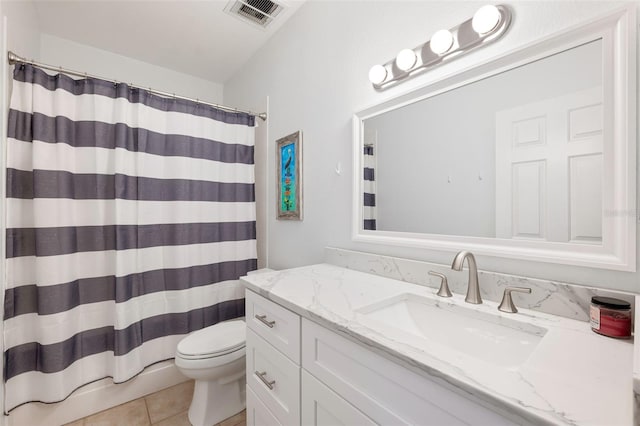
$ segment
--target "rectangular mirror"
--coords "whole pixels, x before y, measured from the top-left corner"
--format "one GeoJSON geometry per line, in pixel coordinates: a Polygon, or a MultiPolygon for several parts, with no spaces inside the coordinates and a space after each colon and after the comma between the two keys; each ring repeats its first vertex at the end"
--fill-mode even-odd
{"type": "Polygon", "coordinates": [[[635,270],[635,168],[635,12],[625,11],[567,32],[396,99],[357,113],[354,119],[354,151],[356,170],[354,181],[354,240],[457,250],[464,248],[483,254],[621,270],[635,270]]]}

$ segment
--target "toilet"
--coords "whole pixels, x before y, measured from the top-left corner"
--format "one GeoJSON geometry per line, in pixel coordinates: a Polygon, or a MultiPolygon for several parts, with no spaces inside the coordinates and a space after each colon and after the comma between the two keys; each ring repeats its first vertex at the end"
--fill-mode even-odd
{"type": "Polygon", "coordinates": [[[182,374],[195,380],[194,394],[188,413],[189,422],[194,426],[211,426],[244,410],[246,406],[245,375],[245,345],[246,333],[244,320],[238,319],[219,323],[192,333],[180,341],[177,346],[175,364],[182,374]]]}

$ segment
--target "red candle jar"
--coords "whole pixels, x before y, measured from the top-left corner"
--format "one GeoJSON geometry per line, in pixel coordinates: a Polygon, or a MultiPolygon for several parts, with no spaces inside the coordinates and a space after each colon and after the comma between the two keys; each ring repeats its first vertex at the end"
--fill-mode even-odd
{"type": "Polygon", "coordinates": [[[631,304],[623,300],[608,297],[596,296],[591,298],[590,317],[590,322],[592,330],[597,333],[611,337],[620,338],[631,338],[631,304]]]}

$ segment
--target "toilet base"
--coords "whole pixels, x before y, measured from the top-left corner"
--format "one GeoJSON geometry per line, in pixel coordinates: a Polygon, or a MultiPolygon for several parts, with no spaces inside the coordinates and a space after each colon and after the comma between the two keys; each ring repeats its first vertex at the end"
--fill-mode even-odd
{"type": "Polygon", "coordinates": [[[243,374],[240,379],[228,383],[222,384],[215,380],[211,381],[201,380],[195,380],[194,395],[188,413],[189,422],[194,426],[212,426],[240,412],[246,408],[246,400],[245,377],[243,374]]]}

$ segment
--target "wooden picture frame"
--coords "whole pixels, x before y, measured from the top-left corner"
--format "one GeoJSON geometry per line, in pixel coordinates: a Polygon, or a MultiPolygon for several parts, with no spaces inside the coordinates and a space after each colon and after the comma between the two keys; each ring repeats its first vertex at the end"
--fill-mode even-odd
{"type": "Polygon", "coordinates": [[[277,220],[303,220],[302,199],[302,132],[298,131],[275,141],[277,150],[276,156],[277,164],[276,184],[277,188],[277,220]]]}

